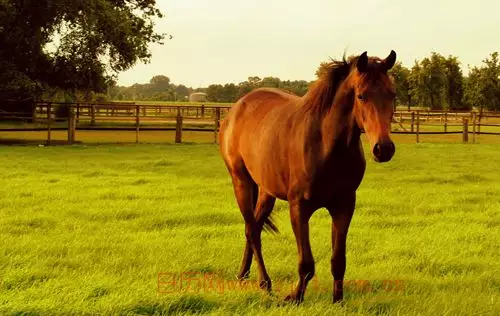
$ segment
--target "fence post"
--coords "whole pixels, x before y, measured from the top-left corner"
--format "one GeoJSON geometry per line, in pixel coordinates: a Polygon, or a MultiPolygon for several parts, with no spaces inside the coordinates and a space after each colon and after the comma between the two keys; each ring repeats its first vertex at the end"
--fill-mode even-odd
{"type": "Polygon", "coordinates": [[[463,119],[463,143],[467,143],[468,141],[468,120],[465,116],[463,119]]]}
{"type": "Polygon", "coordinates": [[[415,113],[413,110],[411,113],[411,133],[415,132],[414,131],[415,114],[415,113]]]}
{"type": "Polygon", "coordinates": [[[444,133],[447,133],[447,111],[445,111],[444,116],[444,133]]]}
{"type": "Polygon", "coordinates": [[[73,107],[71,105],[67,105],[68,111],[68,129],[67,134],[68,140],[68,144],[70,144],[70,145],[74,143],[75,125],[75,119],[73,111],[73,107]]]}
{"type": "Polygon", "coordinates": [[[52,122],[51,115],[52,117],[51,108],[52,106],[50,102],[47,105],[47,133],[48,131],[47,138],[47,145],[51,145],[51,120],[52,122]]]}
{"type": "Polygon", "coordinates": [[[136,107],[136,143],[139,143],[139,132],[140,114],[140,105],[137,104],[136,107]]]}
{"type": "Polygon", "coordinates": [[[183,117],[179,108],[178,109],[176,120],[176,130],[175,139],[175,143],[181,143],[182,141],[182,131],[183,117]]]}
{"type": "Polygon", "coordinates": [[[480,111],[478,118],[477,127],[477,134],[480,135],[481,122],[482,114],[480,111]]]}
{"type": "Polygon", "coordinates": [[[96,113],[95,105],[93,104],[90,105],[91,117],[91,125],[95,125],[95,111],[96,113]]]}
{"type": "Polygon", "coordinates": [[[216,109],[215,121],[214,132],[214,143],[217,144],[218,134],[220,122],[220,109],[218,106],[216,109]]]}
{"type": "Polygon", "coordinates": [[[473,111],[472,116],[473,132],[472,139],[472,143],[475,143],[476,129],[476,113],[474,112],[473,111]]]}
{"type": "Polygon", "coordinates": [[[420,121],[420,115],[419,111],[417,111],[416,126],[416,142],[419,143],[419,137],[420,127],[419,129],[420,125],[419,123],[420,121]]]}

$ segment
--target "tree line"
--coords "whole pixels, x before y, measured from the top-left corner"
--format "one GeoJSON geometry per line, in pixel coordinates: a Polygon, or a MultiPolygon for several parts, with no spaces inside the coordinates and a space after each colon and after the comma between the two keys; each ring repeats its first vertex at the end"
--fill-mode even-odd
{"type": "Polygon", "coordinates": [[[423,106],[433,109],[450,109],[454,110],[463,109],[469,110],[474,108],[479,109],[500,110],[500,64],[498,52],[494,52],[482,61],[482,65],[470,67],[468,76],[463,75],[458,58],[454,56],[445,57],[433,51],[430,56],[415,62],[411,68],[407,68],[398,63],[390,71],[395,81],[397,94],[396,101],[398,105],[410,107],[415,106],[423,106]]]}
{"type": "Polygon", "coordinates": [[[188,100],[190,94],[194,92],[203,92],[207,94],[208,101],[213,102],[223,102],[232,103],[242,96],[256,88],[261,87],[273,87],[280,88],[298,95],[303,95],[307,90],[310,82],[303,80],[290,81],[290,80],[283,81],[275,77],[266,77],[262,78],[255,76],[250,77],[245,81],[238,84],[231,83],[221,84],[213,84],[203,88],[191,88],[181,84],[177,85],[171,82],[169,77],[162,75],[155,75],[147,84],[135,84],[131,86],[111,86],[108,95],[109,99],[116,100],[166,101],[184,101],[188,100]]]}

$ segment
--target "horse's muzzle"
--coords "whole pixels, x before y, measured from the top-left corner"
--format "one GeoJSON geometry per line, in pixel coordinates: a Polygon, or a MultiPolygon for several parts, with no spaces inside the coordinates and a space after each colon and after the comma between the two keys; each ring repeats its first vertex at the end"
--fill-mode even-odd
{"type": "Polygon", "coordinates": [[[380,163],[387,162],[391,160],[395,152],[395,146],[393,142],[389,140],[387,141],[378,141],[373,148],[373,153],[375,161],[380,163]]]}

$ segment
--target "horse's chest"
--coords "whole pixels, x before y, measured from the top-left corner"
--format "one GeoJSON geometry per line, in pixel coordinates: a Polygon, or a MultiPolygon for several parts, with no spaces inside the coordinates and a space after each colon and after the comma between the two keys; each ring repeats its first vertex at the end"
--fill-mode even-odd
{"type": "Polygon", "coordinates": [[[323,197],[328,198],[338,193],[345,192],[351,192],[357,190],[364,176],[366,166],[366,162],[362,154],[351,154],[337,157],[326,162],[322,169],[317,170],[316,176],[311,184],[312,192],[315,195],[319,198],[323,197]]]}

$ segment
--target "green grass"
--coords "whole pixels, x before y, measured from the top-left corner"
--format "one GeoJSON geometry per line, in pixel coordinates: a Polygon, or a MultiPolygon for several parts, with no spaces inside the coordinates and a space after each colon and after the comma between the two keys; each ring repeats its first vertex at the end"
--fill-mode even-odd
{"type": "MultiPolygon", "coordinates": [[[[497,164],[500,144],[398,144],[394,161],[379,165],[369,159],[366,175],[358,192],[358,202],[348,238],[346,280],[368,280],[371,287],[350,286],[346,289],[344,306],[331,305],[330,244],[330,219],[326,210],[320,210],[310,219],[311,243],[316,264],[317,278],[310,284],[304,303],[300,307],[281,306],[281,300],[297,277],[297,253],[285,202],[278,201],[274,212],[281,235],[263,234],[263,255],[277,292],[277,299],[250,288],[230,288],[240,264],[244,240],[243,221],[235,202],[229,177],[214,145],[114,145],[58,147],[11,146],[0,147],[0,170],[3,180],[0,189],[0,314],[17,315],[102,314],[139,315],[196,313],[217,315],[238,314],[265,315],[362,314],[396,315],[498,315],[500,311],[500,258],[498,248],[500,241],[500,171],[497,164]],[[158,293],[158,273],[180,273],[189,271],[215,275],[226,285],[224,289],[180,292],[178,286],[169,294],[158,293]],[[396,291],[382,289],[381,280],[400,280],[403,287],[396,291]]],[[[256,279],[255,263],[251,271],[251,281],[256,279]]]]}

